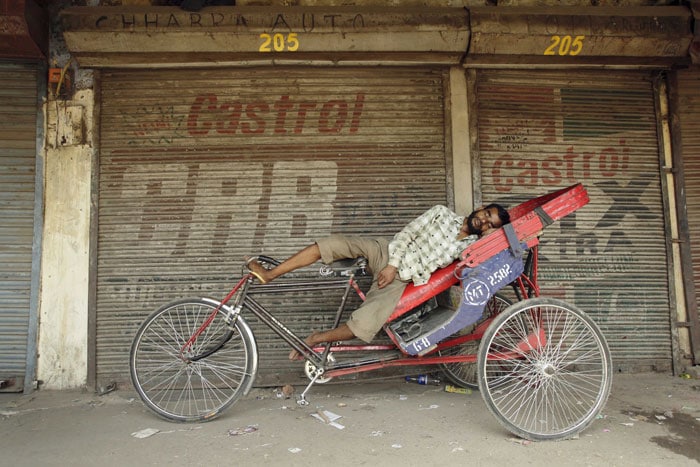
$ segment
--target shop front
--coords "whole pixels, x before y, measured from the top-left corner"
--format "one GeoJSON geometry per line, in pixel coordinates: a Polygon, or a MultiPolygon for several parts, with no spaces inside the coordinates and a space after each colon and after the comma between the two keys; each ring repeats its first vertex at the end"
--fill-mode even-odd
{"type": "Polygon", "coordinates": [[[688,46],[692,39],[690,10],[682,8],[638,8],[633,12],[607,8],[490,10],[470,9],[472,42],[465,61],[474,98],[472,131],[479,136],[476,150],[481,168],[475,174],[483,201],[498,200],[510,205],[539,194],[580,182],[586,186],[592,202],[546,231],[542,238],[541,265],[542,293],[570,301],[591,315],[601,327],[609,343],[616,371],[670,371],[678,363],[679,347],[676,331],[684,304],[673,278],[681,266],[673,251],[676,240],[673,185],[683,181],[667,178],[668,113],[661,111],[667,103],[667,74],[673,67],[689,65],[688,46]]]}
{"type": "Polygon", "coordinates": [[[694,358],[697,365],[700,360],[700,317],[698,313],[698,305],[700,298],[700,188],[700,119],[700,62],[688,69],[680,70],[675,74],[673,107],[675,137],[674,144],[676,161],[682,172],[684,183],[682,188],[679,218],[684,241],[678,243],[684,257],[693,259],[684,263],[683,279],[685,293],[684,297],[688,306],[684,316],[679,321],[679,334],[688,337],[689,342],[685,352],[694,358]]]}
{"type": "MultiPolygon", "coordinates": [[[[450,89],[450,66],[457,67],[467,47],[467,13],[464,9],[394,10],[237,8],[187,13],[172,8],[125,11],[81,9],[66,12],[66,40],[80,66],[100,68],[100,138],[98,186],[94,358],[96,383],[127,380],[129,345],[141,320],[166,301],[189,296],[222,297],[240,274],[245,255],[264,254],[283,259],[320,237],[335,233],[393,236],[407,222],[435,204],[453,204],[450,89]],[[168,46],[177,37],[185,50],[158,53],[154,50],[168,46]],[[125,51],[84,49],[108,47],[118,39],[125,51]]],[[[331,326],[336,304],[331,298],[306,295],[277,298],[276,308],[290,328],[302,334],[331,326]]],[[[261,371],[258,384],[293,382],[299,377],[298,364],[288,362],[286,345],[259,323],[252,323],[259,342],[261,371]]]]}

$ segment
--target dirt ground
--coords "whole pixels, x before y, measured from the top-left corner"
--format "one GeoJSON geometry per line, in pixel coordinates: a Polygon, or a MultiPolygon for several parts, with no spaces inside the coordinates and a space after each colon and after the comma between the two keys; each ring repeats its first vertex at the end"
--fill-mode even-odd
{"type": "Polygon", "coordinates": [[[275,388],[255,389],[214,421],[201,424],[176,424],[160,419],[147,410],[131,391],[118,390],[102,396],[83,391],[38,391],[31,395],[0,394],[0,463],[13,466],[66,465],[80,466],[225,465],[317,466],[374,465],[483,465],[660,466],[700,465],[700,380],[658,375],[616,375],[610,400],[599,418],[575,439],[563,441],[527,442],[508,433],[488,411],[477,390],[465,395],[445,392],[444,385],[422,386],[397,378],[377,383],[335,383],[315,386],[310,393],[308,407],[299,407],[293,399],[278,398],[275,388]],[[334,425],[312,415],[322,409],[339,416],[334,425]]]}

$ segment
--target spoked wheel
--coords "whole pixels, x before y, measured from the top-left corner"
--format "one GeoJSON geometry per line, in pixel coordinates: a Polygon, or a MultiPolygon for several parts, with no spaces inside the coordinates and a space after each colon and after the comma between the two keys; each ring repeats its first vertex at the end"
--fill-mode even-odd
{"type": "Polygon", "coordinates": [[[217,307],[217,302],[204,299],[190,299],[174,302],[164,306],[149,316],[139,329],[132,343],[130,357],[130,370],[133,385],[146,406],[168,420],[184,422],[212,420],[250,389],[257,369],[257,349],[252,333],[243,319],[239,317],[232,329],[224,321],[227,308],[219,310],[215,318],[190,347],[183,349],[188,340],[217,307]]]}
{"type": "MultiPolygon", "coordinates": [[[[473,389],[478,389],[477,367],[476,363],[469,363],[459,362],[457,363],[448,363],[440,365],[442,371],[449,380],[458,386],[473,389]]],[[[481,320],[491,318],[500,313],[510,306],[512,302],[499,294],[495,294],[486,304],[481,320]]],[[[472,340],[445,349],[438,352],[440,356],[469,355],[476,355],[479,347],[479,340],[472,340]]],[[[469,332],[471,328],[466,328],[463,332],[469,332]]]]}
{"type": "Polygon", "coordinates": [[[478,356],[479,388],[489,410],[504,427],[522,438],[533,440],[567,439],[585,429],[602,409],[608,397],[612,381],[611,358],[607,344],[597,325],[584,312],[565,302],[550,298],[532,298],[515,304],[495,319],[482,338],[478,356]]]}

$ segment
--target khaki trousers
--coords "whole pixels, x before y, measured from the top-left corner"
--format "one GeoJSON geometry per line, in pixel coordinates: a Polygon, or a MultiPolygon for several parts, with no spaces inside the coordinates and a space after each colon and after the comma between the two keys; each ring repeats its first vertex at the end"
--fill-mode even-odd
{"type": "Polygon", "coordinates": [[[326,265],[341,259],[364,257],[368,260],[368,267],[373,276],[372,284],[362,305],[353,312],[347,324],[355,336],[367,343],[371,342],[393,312],[408,282],[401,281],[398,277],[389,285],[381,289],[377,285],[377,275],[388,263],[388,240],[383,238],[368,238],[339,235],[333,235],[316,241],[321,253],[321,259],[326,265]]]}

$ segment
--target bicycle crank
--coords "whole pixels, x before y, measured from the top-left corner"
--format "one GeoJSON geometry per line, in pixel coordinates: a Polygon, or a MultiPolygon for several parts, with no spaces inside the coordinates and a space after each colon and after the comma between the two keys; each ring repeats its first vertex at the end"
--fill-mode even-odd
{"type": "MultiPolygon", "coordinates": [[[[305,373],[308,379],[316,383],[323,384],[333,379],[331,377],[324,377],[323,374],[324,373],[323,369],[320,369],[315,365],[311,362],[307,360],[305,363],[304,368],[305,373]]],[[[326,359],[328,363],[335,363],[335,358],[330,352],[326,359]]]]}

